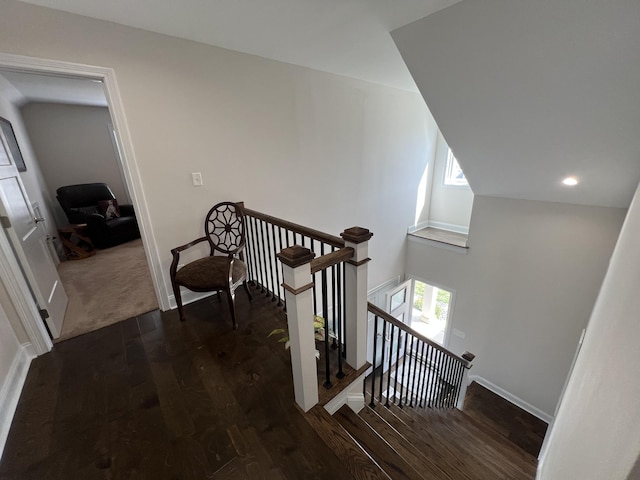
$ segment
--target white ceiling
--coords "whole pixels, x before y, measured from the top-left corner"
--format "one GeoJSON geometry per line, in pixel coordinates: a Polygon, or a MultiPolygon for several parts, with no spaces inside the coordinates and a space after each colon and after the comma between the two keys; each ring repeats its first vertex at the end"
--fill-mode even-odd
{"type": "Polygon", "coordinates": [[[502,0],[467,0],[392,32],[393,37],[440,129],[460,162],[475,194],[627,208],[640,179],[640,2],[633,0],[586,1],[582,0],[545,0],[506,2],[502,0]],[[571,189],[560,184],[562,178],[568,175],[577,176],[581,184],[571,189]]]}
{"type": "Polygon", "coordinates": [[[390,36],[392,30],[453,4],[460,0],[192,0],[25,0],[29,3],[174,36],[298,65],[408,90],[417,89],[390,36]]]}

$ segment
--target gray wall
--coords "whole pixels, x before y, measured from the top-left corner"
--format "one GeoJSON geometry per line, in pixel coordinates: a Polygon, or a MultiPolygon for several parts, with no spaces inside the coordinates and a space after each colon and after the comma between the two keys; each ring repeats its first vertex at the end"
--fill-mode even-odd
{"type": "Polygon", "coordinates": [[[464,332],[465,339],[451,334],[449,348],[458,353],[468,350],[478,355],[470,374],[482,377],[549,416],[553,415],[583,328],[587,323],[625,214],[625,209],[583,206],[475,196],[469,236],[469,252],[465,255],[410,239],[406,265],[407,274],[456,291],[455,302],[452,314],[453,328],[464,332]]]}
{"type": "Polygon", "coordinates": [[[640,432],[638,425],[640,421],[640,377],[638,368],[640,328],[639,316],[640,308],[640,248],[640,188],[631,205],[590,320],[583,343],[561,404],[539,467],[538,478],[544,480],[584,478],[620,480],[639,478],[640,432]]]}
{"type": "Polygon", "coordinates": [[[71,105],[50,103],[29,103],[21,108],[21,114],[50,196],[53,200],[52,209],[59,227],[69,222],[55,199],[57,187],[66,185],[99,182],[107,183],[113,191],[120,204],[129,203],[117,157],[111,140],[110,127],[111,121],[108,109],[104,107],[71,105]]]}

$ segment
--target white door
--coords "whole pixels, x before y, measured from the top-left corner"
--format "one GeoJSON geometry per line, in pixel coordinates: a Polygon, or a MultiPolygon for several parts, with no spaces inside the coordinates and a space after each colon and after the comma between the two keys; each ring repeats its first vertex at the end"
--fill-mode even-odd
{"type": "Polygon", "coordinates": [[[7,234],[31,290],[53,338],[60,336],[68,300],[47,246],[46,241],[46,233],[34,213],[12,157],[9,152],[4,134],[0,132],[0,215],[4,229],[7,234]]]}

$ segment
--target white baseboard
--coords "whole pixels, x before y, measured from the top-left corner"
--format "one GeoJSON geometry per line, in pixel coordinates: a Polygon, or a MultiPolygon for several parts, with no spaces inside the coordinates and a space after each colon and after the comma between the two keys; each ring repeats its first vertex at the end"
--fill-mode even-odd
{"type": "MultiPolygon", "coordinates": [[[[182,300],[183,306],[210,296],[217,294],[217,292],[201,292],[183,291],[182,294],[182,300]]],[[[170,309],[176,309],[177,306],[174,294],[168,297],[170,309]]]]}
{"type": "Polygon", "coordinates": [[[482,377],[475,375],[469,375],[469,384],[474,381],[510,402],[547,423],[550,424],[554,417],[550,415],[525,401],[487,380],[482,377]]]}
{"type": "Polygon", "coordinates": [[[10,369],[4,382],[0,390],[0,459],[3,452],[15,412],[29,368],[31,361],[35,356],[35,352],[31,343],[25,343],[20,346],[12,362],[10,369]]]}
{"type": "Polygon", "coordinates": [[[412,226],[408,227],[407,232],[408,233],[410,234],[427,227],[429,226],[429,222],[428,221],[424,221],[416,224],[412,226]]]}
{"type": "Polygon", "coordinates": [[[345,404],[349,406],[354,412],[358,413],[364,406],[364,396],[362,391],[364,379],[373,370],[370,368],[351,382],[349,386],[343,390],[335,397],[324,406],[325,410],[331,415],[338,411],[345,404]]]}

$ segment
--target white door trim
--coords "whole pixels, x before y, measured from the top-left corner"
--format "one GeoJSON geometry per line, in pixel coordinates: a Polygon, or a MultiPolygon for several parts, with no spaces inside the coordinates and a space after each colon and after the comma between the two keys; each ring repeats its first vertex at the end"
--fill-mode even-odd
{"type": "MultiPolygon", "coordinates": [[[[169,310],[168,293],[162,279],[161,262],[152,228],[148,209],[129,131],[120,94],[113,69],[109,68],[10,54],[0,53],[0,67],[8,67],[31,73],[51,73],[82,78],[102,80],[114,127],[119,137],[119,143],[122,149],[122,164],[126,185],[131,195],[135,209],[157,299],[162,310],[169,310]]],[[[17,275],[11,266],[16,261],[7,239],[3,239],[0,243],[0,270],[6,280],[7,288],[16,306],[23,324],[38,355],[45,353],[51,349],[52,345],[41,320],[37,309],[22,275],[17,275]]]]}

